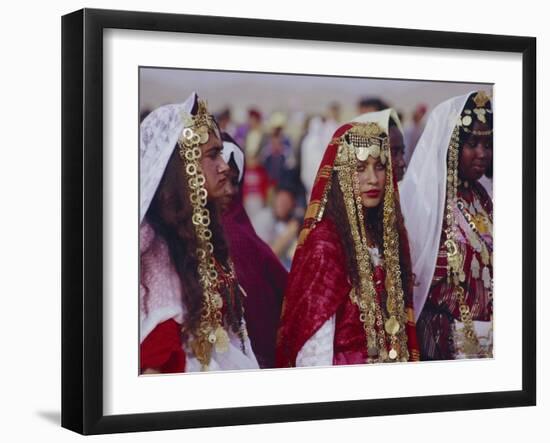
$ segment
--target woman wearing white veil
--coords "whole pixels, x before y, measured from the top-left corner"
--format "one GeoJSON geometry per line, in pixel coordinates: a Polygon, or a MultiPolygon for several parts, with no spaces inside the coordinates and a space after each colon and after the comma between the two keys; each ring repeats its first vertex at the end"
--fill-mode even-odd
{"type": "Polygon", "coordinates": [[[401,207],[409,236],[413,272],[415,276],[414,303],[421,360],[492,357],[492,254],[493,248],[492,229],[493,223],[492,200],[478,181],[492,162],[492,141],[493,117],[490,98],[482,91],[450,99],[440,104],[432,111],[400,187],[401,207]]]}
{"type": "Polygon", "coordinates": [[[184,103],[162,106],[147,116],[140,125],[140,373],[148,373],[259,368],[247,335],[243,314],[243,294],[237,280],[217,215],[215,201],[223,197],[229,168],[221,156],[222,144],[218,125],[194,92],[184,103]]]}

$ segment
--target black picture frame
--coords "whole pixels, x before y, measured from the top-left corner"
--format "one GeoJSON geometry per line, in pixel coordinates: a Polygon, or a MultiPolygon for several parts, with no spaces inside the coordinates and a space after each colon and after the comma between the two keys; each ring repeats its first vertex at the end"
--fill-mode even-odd
{"type": "Polygon", "coordinates": [[[219,17],[87,9],[83,9],[62,17],[62,426],[82,434],[94,434],[340,418],[525,406],[536,405],[536,83],[536,38],[528,37],[460,33],[219,17]],[[103,30],[122,29],[341,42],[519,53],[522,57],[522,181],[523,185],[522,224],[522,389],[513,391],[331,402],[152,413],[106,416],[103,411],[103,300],[102,296],[103,278],[103,119],[103,30]]]}

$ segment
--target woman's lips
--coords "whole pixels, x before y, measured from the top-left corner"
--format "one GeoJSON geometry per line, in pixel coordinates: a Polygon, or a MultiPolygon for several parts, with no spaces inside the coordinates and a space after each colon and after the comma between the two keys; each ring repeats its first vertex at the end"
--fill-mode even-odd
{"type": "Polygon", "coordinates": [[[367,197],[371,198],[375,198],[379,196],[380,195],[380,191],[378,190],[370,190],[364,193],[367,197]]]}
{"type": "Polygon", "coordinates": [[[485,171],[485,170],[487,167],[487,165],[485,164],[473,164],[472,167],[474,170],[481,171],[485,171]]]}

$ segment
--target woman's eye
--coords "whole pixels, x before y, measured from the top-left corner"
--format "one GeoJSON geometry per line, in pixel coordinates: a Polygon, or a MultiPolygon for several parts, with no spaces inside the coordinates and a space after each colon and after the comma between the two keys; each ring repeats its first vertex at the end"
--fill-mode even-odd
{"type": "Polygon", "coordinates": [[[381,170],[385,170],[385,165],[381,163],[379,163],[376,165],[376,169],[380,171],[381,170]]]}

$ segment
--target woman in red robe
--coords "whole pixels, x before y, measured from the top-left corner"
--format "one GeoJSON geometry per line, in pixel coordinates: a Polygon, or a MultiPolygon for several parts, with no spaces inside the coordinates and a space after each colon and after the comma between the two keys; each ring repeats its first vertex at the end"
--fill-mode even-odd
{"type": "Polygon", "coordinates": [[[316,178],[285,293],[281,322],[278,334],[276,359],[279,367],[353,364],[418,360],[412,300],[412,278],[407,236],[401,214],[397,186],[394,177],[388,135],[391,117],[395,115],[392,110],[368,114],[340,127],[335,133],[326,150],[316,178]]]}

